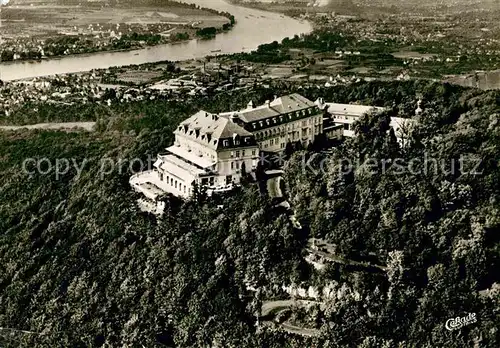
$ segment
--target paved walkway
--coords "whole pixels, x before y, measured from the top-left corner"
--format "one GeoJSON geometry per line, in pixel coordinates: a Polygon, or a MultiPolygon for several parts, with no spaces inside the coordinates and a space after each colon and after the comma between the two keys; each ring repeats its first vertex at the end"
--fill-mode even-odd
{"type": "Polygon", "coordinates": [[[285,322],[279,325],[285,331],[294,334],[298,334],[304,336],[310,337],[319,336],[321,331],[317,329],[305,328],[293,325],[288,322],[285,322]]]}
{"type": "MultiPolygon", "coordinates": [[[[323,309],[325,305],[323,303],[309,300],[279,300],[273,301],[264,302],[262,306],[261,313],[261,317],[264,317],[272,315],[275,316],[279,313],[295,305],[299,305],[308,308],[318,303],[323,309]]],[[[280,324],[274,323],[284,331],[294,334],[297,334],[310,337],[317,336],[321,333],[318,329],[306,328],[294,325],[287,321],[280,324]]],[[[271,323],[271,320],[267,321],[271,323]]]]}
{"type": "Polygon", "coordinates": [[[323,306],[323,303],[315,301],[310,300],[306,300],[296,299],[298,300],[288,299],[290,300],[285,300],[267,301],[262,304],[261,315],[263,317],[271,314],[275,314],[280,311],[293,306],[294,305],[300,305],[306,307],[310,307],[316,304],[320,304],[320,306],[323,306]]]}
{"type": "Polygon", "coordinates": [[[95,126],[96,122],[70,122],[66,123],[42,123],[30,125],[14,126],[0,126],[0,130],[13,131],[23,129],[31,130],[35,129],[50,130],[63,130],[67,131],[72,130],[78,130],[93,131],[95,126]]]}

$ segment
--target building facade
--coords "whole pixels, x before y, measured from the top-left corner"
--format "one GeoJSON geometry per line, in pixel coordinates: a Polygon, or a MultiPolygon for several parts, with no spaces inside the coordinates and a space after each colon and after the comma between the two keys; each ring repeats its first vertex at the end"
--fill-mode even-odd
{"type": "MultiPolygon", "coordinates": [[[[343,136],[348,137],[355,137],[354,123],[359,120],[360,117],[366,114],[373,113],[380,113],[384,111],[384,108],[371,106],[348,104],[326,103],[320,97],[315,103],[320,109],[325,110],[328,114],[331,122],[338,126],[342,126],[343,130],[343,136]]],[[[394,129],[396,137],[400,143],[404,145],[405,141],[415,122],[415,120],[410,118],[391,117],[390,127],[394,129]]]]}
{"type": "Polygon", "coordinates": [[[247,108],[239,111],[229,112],[220,115],[229,118],[249,132],[254,135],[261,151],[270,152],[280,152],[284,150],[288,142],[301,142],[305,145],[313,142],[315,137],[323,132],[323,111],[313,102],[305,98],[298,94],[290,94],[292,95],[283,96],[267,102],[259,106],[255,106],[253,102],[248,103],[247,108]]]}
{"type": "Polygon", "coordinates": [[[165,153],[159,154],[152,170],[136,174],[129,180],[133,188],[144,195],[143,204],[149,204],[151,212],[158,208],[159,198],[166,193],[185,198],[192,196],[194,185],[206,187],[208,194],[230,190],[241,181],[242,176],[255,170],[258,163],[260,152],[279,152],[284,151],[287,143],[301,142],[304,146],[313,142],[316,136],[323,133],[323,110],[313,102],[297,94],[279,97],[258,106],[251,102],[242,110],[217,114],[201,111],[180,123],[174,132],[175,138],[174,144],[166,149],[165,153]]]}
{"type": "Polygon", "coordinates": [[[330,115],[331,119],[334,123],[338,125],[342,125],[343,129],[343,135],[346,137],[353,137],[355,134],[353,124],[362,116],[369,113],[374,112],[382,112],[385,108],[369,106],[349,104],[329,103],[325,103],[320,97],[316,102],[319,108],[326,111],[330,115]]]}
{"type": "Polygon", "coordinates": [[[203,111],[202,110],[179,124],[174,133],[175,139],[174,144],[166,149],[165,153],[159,154],[152,170],[135,175],[129,180],[135,190],[143,194],[150,201],[157,201],[159,197],[166,193],[185,198],[192,196],[194,185],[203,186],[207,188],[209,194],[219,191],[230,190],[236,184],[240,182],[242,175],[255,169],[258,161],[259,151],[254,135],[225,117],[203,111]]]}

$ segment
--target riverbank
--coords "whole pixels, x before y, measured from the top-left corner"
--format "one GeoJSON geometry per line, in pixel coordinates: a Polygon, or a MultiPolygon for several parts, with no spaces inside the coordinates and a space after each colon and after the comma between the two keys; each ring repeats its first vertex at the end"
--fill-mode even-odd
{"type": "Polygon", "coordinates": [[[218,12],[231,14],[237,24],[229,31],[216,35],[212,40],[190,40],[174,44],[162,44],[133,51],[101,52],[83,56],[65,56],[58,59],[46,59],[30,63],[20,61],[8,64],[0,63],[0,79],[7,81],[61,74],[75,73],[99,69],[107,69],[111,67],[154,63],[167,60],[172,61],[179,61],[203,58],[207,56],[249,52],[258,48],[261,44],[274,41],[280,42],[285,38],[312,32],[312,27],[308,22],[290,18],[279,14],[235,6],[222,0],[211,0],[207,1],[195,0],[185,0],[192,6],[200,5],[209,7],[218,12]]]}
{"type": "Polygon", "coordinates": [[[67,56],[105,52],[130,51],[160,45],[186,41],[196,38],[210,39],[231,29],[235,23],[234,16],[227,12],[201,7],[191,4],[168,1],[160,6],[148,7],[147,3],[138,8],[129,6],[125,3],[111,7],[96,8],[94,3],[82,6],[69,3],[62,6],[56,2],[31,6],[10,6],[3,9],[3,35],[0,47],[0,58],[1,62],[24,61],[37,61],[44,59],[61,58],[67,56]],[[50,23],[46,23],[46,17],[53,17],[50,23]],[[69,11],[74,15],[69,18],[69,11]]]}
{"type": "Polygon", "coordinates": [[[15,55],[12,50],[9,59],[0,59],[3,64],[14,64],[18,62],[36,63],[48,59],[61,59],[65,57],[82,57],[89,56],[96,53],[105,53],[132,52],[148,48],[153,46],[170,44],[171,45],[185,43],[191,40],[206,40],[214,39],[216,35],[230,31],[233,25],[220,28],[209,27],[203,29],[213,29],[213,33],[209,34],[204,34],[203,30],[190,30],[179,33],[172,37],[165,38],[158,34],[145,35],[134,32],[130,36],[116,40],[116,44],[111,46],[109,45],[83,48],[78,52],[73,52],[68,49],[64,50],[63,54],[55,55],[40,55],[44,50],[22,57],[18,56],[18,58],[14,59],[15,55]],[[138,38],[147,37],[151,39],[151,41],[135,39],[134,36],[137,36],[138,38]],[[124,48],[116,48],[116,47],[124,46],[124,48]]]}

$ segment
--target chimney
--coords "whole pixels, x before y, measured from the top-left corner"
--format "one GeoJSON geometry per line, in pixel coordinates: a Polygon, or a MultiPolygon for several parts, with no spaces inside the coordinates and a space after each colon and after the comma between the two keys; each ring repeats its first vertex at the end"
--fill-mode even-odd
{"type": "Polygon", "coordinates": [[[266,102],[265,103],[268,108],[270,108],[270,100],[266,100],[266,102]]]}
{"type": "Polygon", "coordinates": [[[238,115],[236,113],[232,113],[234,114],[231,114],[230,119],[233,123],[238,123],[239,119],[238,115]]]}
{"type": "Polygon", "coordinates": [[[319,97],[316,102],[316,105],[320,108],[318,109],[323,110],[325,106],[324,99],[321,97],[319,97]]]}

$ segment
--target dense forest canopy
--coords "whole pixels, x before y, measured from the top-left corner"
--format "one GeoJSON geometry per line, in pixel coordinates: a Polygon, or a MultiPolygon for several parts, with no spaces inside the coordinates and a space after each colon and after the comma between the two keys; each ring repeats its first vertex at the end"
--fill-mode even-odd
{"type": "MultiPolygon", "coordinates": [[[[251,99],[262,101],[298,88],[285,85],[184,102],[148,101],[122,106],[98,106],[84,117],[99,120],[96,133],[68,133],[49,131],[0,132],[0,346],[5,347],[149,347],[156,346],[196,347],[205,346],[234,347],[498,347],[498,284],[500,209],[500,147],[500,92],[480,91],[427,82],[364,82],[347,86],[298,91],[308,97],[340,102],[362,102],[391,108],[387,114],[365,116],[357,125],[358,136],[328,151],[316,154],[310,166],[323,162],[325,170],[303,170],[302,159],[314,157],[311,151],[296,152],[285,166],[286,195],[303,229],[297,231],[284,211],[274,207],[272,201],[252,183],[218,203],[199,195],[186,203],[167,196],[167,212],[160,220],[139,212],[129,185],[130,159],[151,157],[172,142],[171,132],[178,122],[199,108],[218,111],[243,107],[251,99]],[[262,300],[284,297],[280,286],[292,284],[321,287],[329,284],[340,295],[324,302],[326,307],[309,314],[322,334],[318,337],[304,337],[254,325],[262,300]],[[303,251],[309,237],[320,237],[335,245],[339,255],[355,260],[371,256],[387,267],[386,275],[358,272],[334,264],[319,272],[304,261],[303,251]],[[471,168],[413,173],[396,173],[396,158],[405,163],[427,156],[445,164],[462,156],[481,162],[478,174],[470,174],[471,168]],[[70,158],[86,164],[80,174],[75,168],[57,179],[53,174],[28,174],[22,169],[25,158],[46,159],[70,158]],[[390,114],[412,117],[418,98],[422,98],[423,111],[406,147],[400,148],[388,126],[390,114]],[[477,322],[454,332],[444,329],[446,319],[476,312],[477,322]],[[369,158],[387,161],[386,168],[343,170],[346,163],[362,162],[369,158]],[[103,176],[100,167],[103,157],[117,160],[112,172],[103,176]],[[246,289],[250,285],[259,290],[255,293],[246,289]]],[[[63,111],[46,108],[43,116],[48,119],[62,117],[63,111]]]]}

